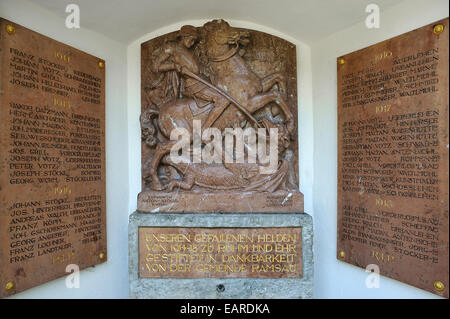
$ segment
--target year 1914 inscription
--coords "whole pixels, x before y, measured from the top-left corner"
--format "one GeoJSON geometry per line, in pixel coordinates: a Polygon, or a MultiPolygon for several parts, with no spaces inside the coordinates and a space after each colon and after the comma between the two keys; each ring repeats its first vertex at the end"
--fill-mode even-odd
{"type": "Polygon", "coordinates": [[[68,274],[77,268],[65,269],[70,263],[81,269],[106,261],[105,161],[104,127],[105,79],[104,61],[6,20],[0,18],[0,240],[0,297],[4,297],[68,274]]]}
{"type": "Polygon", "coordinates": [[[370,264],[378,266],[381,274],[448,298],[449,271],[448,174],[449,167],[448,110],[448,69],[449,65],[448,38],[448,18],[391,39],[341,57],[337,61],[338,67],[338,230],[337,259],[365,268],[370,264]]]}
{"type": "Polygon", "coordinates": [[[176,278],[205,278],[209,277],[220,278],[302,278],[302,244],[300,227],[284,228],[193,228],[165,227],[139,227],[139,269],[140,277],[161,278],[167,277],[176,278]]]}

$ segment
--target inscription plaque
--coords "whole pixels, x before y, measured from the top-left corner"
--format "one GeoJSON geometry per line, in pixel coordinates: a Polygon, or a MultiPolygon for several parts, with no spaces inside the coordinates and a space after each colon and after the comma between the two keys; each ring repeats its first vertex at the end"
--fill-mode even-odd
{"type": "Polygon", "coordinates": [[[139,277],[158,278],[297,278],[302,277],[302,252],[301,227],[265,228],[219,228],[139,227],[139,277]]]}
{"type": "Polygon", "coordinates": [[[448,298],[449,272],[449,234],[448,211],[449,190],[448,85],[449,51],[448,18],[341,57],[337,61],[338,87],[338,226],[337,259],[365,268],[370,264],[378,266],[381,274],[448,298]]]}
{"type": "Polygon", "coordinates": [[[138,212],[244,212],[303,212],[303,195],[299,190],[297,124],[297,91],[296,48],[292,43],[265,33],[230,26],[228,22],[218,19],[206,23],[200,27],[185,25],[179,30],[142,43],[141,48],[141,85],[142,191],[138,196],[138,212]],[[183,150],[183,160],[178,160],[176,148],[183,150]],[[269,148],[271,156],[270,165],[266,159],[269,148]]]}
{"type": "Polygon", "coordinates": [[[4,297],[68,274],[77,268],[65,268],[70,264],[75,264],[80,270],[106,261],[105,152],[105,64],[103,60],[44,36],[5,19],[0,19],[0,225],[0,297],[4,297]]]}

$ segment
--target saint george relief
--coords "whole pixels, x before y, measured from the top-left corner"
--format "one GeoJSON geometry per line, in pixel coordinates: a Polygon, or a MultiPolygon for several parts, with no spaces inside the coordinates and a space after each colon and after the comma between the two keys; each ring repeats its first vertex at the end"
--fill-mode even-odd
{"type": "Polygon", "coordinates": [[[296,52],[295,46],[287,41],[265,33],[233,27],[224,20],[213,20],[200,27],[185,25],[179,30],[145,42],[141,47],[141,114],[140,119],[142,143],[142,191],[138,197],[138,211],[147,212],[303,212],[303,195],[299,192],[297,118],[297,85],[296,52]]]}

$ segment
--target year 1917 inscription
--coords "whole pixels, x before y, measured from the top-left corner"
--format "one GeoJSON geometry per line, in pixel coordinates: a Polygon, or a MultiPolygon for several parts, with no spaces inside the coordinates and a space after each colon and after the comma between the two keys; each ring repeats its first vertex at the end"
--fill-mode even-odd
{"type": "Polygon", "coordinates": [[[104,61],[27,29],[10,21],[0,19],[0,227],[0,297],[4,297],[68,274],[65,269],[70,263],[81,269],[106,261],[105,162],[104,126],[105,80],[104,61]]]}
{"type": "Polygon", "coordinates": [[[338,237],[337,258],[355,265],[366,268],[370,264],[378,266],[382,274],[448,298],[449,272],[449,247],[448,198],[449,194],[448,121],[449,112],[448,77],[449,58],[448,45],[448,18],[421,28],[338,58],[338,237]]]}

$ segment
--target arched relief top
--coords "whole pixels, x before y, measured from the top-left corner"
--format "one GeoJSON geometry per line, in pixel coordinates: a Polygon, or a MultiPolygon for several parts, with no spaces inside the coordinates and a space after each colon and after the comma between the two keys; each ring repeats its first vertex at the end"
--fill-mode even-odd
{"type": "Polygon", "coordinates": [[[142,145],[142,179],[143,191],[139,196],[138,209],[151,211],[168,205],[153,199],[158,195],[183,194],[183,200],[189,199],[182,205],[172,199],[168,201],[170,211],[185,210],[187,204],[198,205],[198,201],[207,203],[201,198],[192,201],[192,197],[207,193],[231,196],[224,206],[216,202],[206,204],[202,209],[209,211],[248,211],[248,204],[234,199],[241,198],[243,193],[262,197],[254,203],[257,211],[303,211],[302,195],[298,191],[297,90],[296,45],[278,37],[258,31],[233,27],[225,20],[212,20],[199,27],[185,25],[178,30],[144,42],[141,46],[141,113],[142,145]],[[252,135],[239,141],[238,132],[245,132],[252,135]],[[177,156],[184,151],[182,161],[177,156]],[[178,147],[177,153],[172,152],[178,147]]]}
{"type": "MultiPolygon", "coordinates": [[[[262,32],[289,42],[297,47],[302,47],[309,48],[307,42],[300,38],[295,37],[278,29],[261,24],[244,20],[226,19],[229,24],[237,28],[251,30],[257,32],[262,32]]],[[[206,19],[197,19],[195,20],[184,20],[154,29],[143,33],[130,42],[130,46],[137,43],[141,44],[159,37],[167,35],[173,32],[177,32],[182,26],[186,25],[201,26],[212,20],[206,19]]]]}

